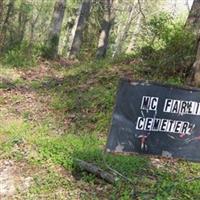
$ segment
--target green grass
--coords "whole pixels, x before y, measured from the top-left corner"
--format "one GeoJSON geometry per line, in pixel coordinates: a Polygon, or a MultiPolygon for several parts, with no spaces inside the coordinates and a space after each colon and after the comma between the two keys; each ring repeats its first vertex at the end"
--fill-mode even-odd
{"type": "MultiPolygon", "coordinates": [[[[158,200],[187,199],[192,199],[196,200],[200,199],[200,182],[197,180],[190,182],[185,181],[190,177],[199,175],[200,166],[197,164],[180,161],[158,168],[152,165],[151,161],[148,157],[142,156],[126,156],[105,154],[104,151],[118,84],[120,77],[128,74],[134,79],[145,79],[177,85],[182,85],[184,80],[174,77],[158,76],[158,74],[151,76],[142,71],[142,66],[136,65],[126,65],[122,64],[118,66],[106,61],[94,63],[85,63],[71,67],[67,69],[50,66],[55,74],[51,75],[47,74],[43,79],[36,79],[32,81],[23,81],[16,70],[11,75],[2,69],[0,73],[5,74],[15,83],[17,76],[18,86],[26,85],[30,91],[34,92],[38,97],[44,97],[43,106],[49,108],[44,118],[40,118],[40,113],[31,109],[15,114],[15,104],[10,107],[6,98],[0,98],[0,102],[5,108],[0,115],[1,119],[4,123],[0,124],[0,147],[1,159],[6,158],[27,162],[29,166],[38,168],[37,173],[33,174],[34,182],[31,188],[25,194],[21,194],[21,199],[39,199],[43,196],[48,199],[55,199],[55,194],[59,188],[64,192],[57,198],[64,199],[69,191],[76,191],[78,187],[83,194],[81,199],[116,199],[127,200],[132,199],[133,195],[137,195],[139,199],[154,199],[158,200]],[[122,178],[114,185],[110,186],[106,183],[91,175],[80,170],[77,166],[75,159],[81,159],[98,165],[109,172],[108,165],[133,181],[133,185],[122,178]],[[61,166],[69,175],[74,177],[73,183],[54,169],[61,166]],[[103,191],[98,192],[98,187],[102,187],[103,191]],[[34,120],[30,119],[30,116],[38,117],[34,120]]],[[[23,92],[15,96],[11,94],[9,98],[12,103],[17,101],[21,103],[26,97],[23,92]]],[[[77,196],[72,193],[71,199],[76,199],[77,196]]],[[[3,86],[2,91],[9,86],[3,86]]]]}

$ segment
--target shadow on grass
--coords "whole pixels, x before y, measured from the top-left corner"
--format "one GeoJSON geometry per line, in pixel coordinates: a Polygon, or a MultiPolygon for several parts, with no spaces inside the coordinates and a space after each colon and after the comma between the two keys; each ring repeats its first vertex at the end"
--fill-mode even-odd
{"type": "Polygon", "coordinates": [[[124,176],[130,179],[134,179],[134,174],[143,174],[147,170],[149,165],[149,161],[146,157],[134,155],[136,156],[111,155],[113,154],[111,154],[105,153],[102,149],[98,148],[95,149],[86,149],[82,151],[77,151],[75,150],[72,155],[73,159],[74,157],[73,163],[74,167],[73,170],[73,174],[77,175],[77,172],[80,172],[80,168],[77,165],[76,159],[79,159],[98,166],[104,170],[109,172],[111,168],[112,169],[115,170],[122,174],[124,176]]]}
{"type": "MultiPolygon", "coordinates": [[[[186,177],[188,177],[188,168],[184,169],[185,163],[180,161],[181,162],[170,163],[170,160],[161,161],[163,160],[159,158],[160,162],[161,168],[154,166],[150,160],[150,157],[145,156],[141,155],[133,155],[129,156],[121,155],[115,155],[104,153],[101,149],[97,148],[97,149],[78,151],[74,150],[72,158],[77,158],[96,165],[108,172],[111,172],[110,169],[115,170],[125,177],[131,180],[134,184],[129,183],[128,181],[119,176],[120,180],[119,182],[115,184],[115,189],[120,191],[119,197],[117,194],[115,197],[119,198],[121,194],[126,193],[132,194],[134,188],[135,195],[139,198],[144,199],[166,199],[170,198],[185,199],[196,199],[200,198],[200,195],[198,191],[200,187],[199,181],[186,182],[186,177]],[[179,171],[180,166],[182,168],[182,172],[179,171]],[[178,171],[176,173],[172,170],[176,169],[178,171]]],[[[95,176],[84,172],[78,167],[75,160],[73,163],[74,167],[72,171],[74,177],[78,180],[85,180],[85,176],[91,176],[95,179],[95,176]]],[[[193,164],[191,163],[190,167],[193,168],[193,164]]]]}

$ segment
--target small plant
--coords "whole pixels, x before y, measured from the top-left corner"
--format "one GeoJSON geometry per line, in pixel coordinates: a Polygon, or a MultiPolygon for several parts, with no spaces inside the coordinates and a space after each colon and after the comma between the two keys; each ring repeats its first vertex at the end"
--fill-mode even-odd
{"type": "Polygon", "coordinates": [[[37,53],[32,50],[27,42],[25,42],[20,45],[17,45],[13,48],[7,51],[7,52],[4,57],[3,63],[9,66],[14,67],[29,67],[34,66],[37,62],[37,53]]]}

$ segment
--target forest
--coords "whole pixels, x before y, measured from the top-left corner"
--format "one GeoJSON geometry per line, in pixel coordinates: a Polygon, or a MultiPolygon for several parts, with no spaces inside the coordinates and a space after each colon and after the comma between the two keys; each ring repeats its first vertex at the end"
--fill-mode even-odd
{"type": "Polygon", "coordinates": [[[200,0],[32,0],[0,0],[0,200],[20,199],[35,199],[98,200],[173,200],[200,200],[200,164],[192,162],[140,155],[113,155],[105,152],[105,147],[108,135],[119,82],[122,78],[134,80],[151,81],[161,84],[167,84],[180,87],[200,87],[200,0]],[[117,178],[111,181],[87,172],[80,167],[80,163],[84,165],[88,163],[99,167],[103,172],[114,174],[117,178]]]}

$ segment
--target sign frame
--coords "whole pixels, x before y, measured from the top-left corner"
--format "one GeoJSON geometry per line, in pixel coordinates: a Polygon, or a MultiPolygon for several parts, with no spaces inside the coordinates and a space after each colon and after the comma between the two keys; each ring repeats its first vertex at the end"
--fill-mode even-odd
{"type": "MultiPolygon", "coordinates": [[[[199,92],[200,94],[200,88],[193,87],[189,86],[179,86],[171,84],[164,84],[152,81],[137,80],[133,80],[124,78],[121,78],[119,82],[119,85],[116,93],[115,100],[116,98],[115,102],[114,109],[113,109],[111,122],[109,128],[109,133],[105,149],[105,152],[117,155],[141,155],[157,157],[168,158],[178,159],[182,160],[186,160],[196,162],[200,162],[200,152],[199,155],[199,159],[186,158],[175,156],[176,157],[169,155],[168,154],[167,150],[166,153],[161,155],[159,155],[152,153],[146,153],[134,151],[126,152],[128,151],[122,152],[124,151],[120,149],[120,146],[118,149],[112,150],[109,147],[109,142],[114,122],[114,118],[113,118],[115,111],[116,113],[117,105],[117,99],[119,95],[121,88],[124,82],[131,85],[132,86],[142,85],[147,86],[151,86],[151,85],[155,86],[162,87],[166,88],[170,90],[180,90],[188,92],[199,92]]],[[[200,99],[199,97],[199,101],[200,103],[200,99]]],[[[200,146],[200,141],[199,144],[200,146]]]]}

